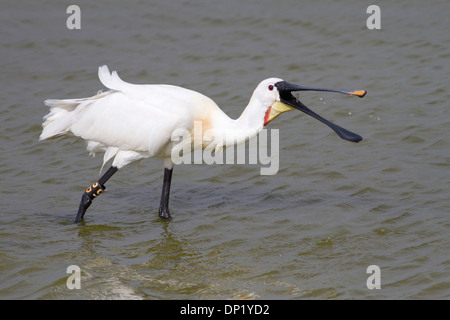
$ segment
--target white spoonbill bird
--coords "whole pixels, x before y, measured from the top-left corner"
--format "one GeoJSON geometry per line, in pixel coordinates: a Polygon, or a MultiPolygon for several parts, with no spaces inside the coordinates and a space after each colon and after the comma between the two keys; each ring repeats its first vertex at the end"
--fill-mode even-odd
{"type": "MultiPolygon", "coordinates": [[[[367,94],[365,90],[352,91],[302,87],[277,78],[270,78],[262,81],[255,89],[248,105],[238,119],[231,119],[209,98],[195,91],[171,85],[139,85],[128,83],[120,79],[116,71],[110,72],[107,66],[100,66],[98,72],[99,78],[103,85],[111,90],[88,98],[74,99],[49,99],[44,102],[50,108],[50,112],[44,117],[43,130],[40,136],[41,141],[70,133],[87,141],[87,150],[91,153],[104,152],[103,165],[114,157],[111,167],[91,186],[86,189],[82,196],[77,215],[74,222],[78,224],[82,220],[87,209],[95,198],[105,190],[105,184],[116,171],[134,161],[150,157],[163,158],[164,176],[159,212],[160,218],[171,219],[169,211],[169,197],[172,173],[174,165],[171,156],[175,143],[171,138],[176,130],[192,131],[195,123],[200,123],[203,130],[201,140],[210,142],[209,146],[220,150],[228,145],[243,142],[256,136],[266,125],[280,114],[290,110],[297,109],[309,115],[327,125],[343,139],[354,142],[360,142],[363,138],[319,116],[294,97],[292,92],[301,91],[319,91],[334,92],[361,97],[367,94]],[[223,138],[211,141],[212,136],[223,138]]],[[[204,142],[200,148],[206,148],[204,142]]],[[[195,145],[194,141],[187,141],[191,143],[195,145]]]]}

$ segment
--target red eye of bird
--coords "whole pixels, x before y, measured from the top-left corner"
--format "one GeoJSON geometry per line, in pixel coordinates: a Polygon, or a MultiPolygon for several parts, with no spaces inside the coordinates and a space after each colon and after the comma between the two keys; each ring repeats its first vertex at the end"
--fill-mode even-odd
{"type": "Polygon", "coordinates": [[[271,92],[274,88],[274,86],[273,85],[269,85],[268,88],[271,92]]]}

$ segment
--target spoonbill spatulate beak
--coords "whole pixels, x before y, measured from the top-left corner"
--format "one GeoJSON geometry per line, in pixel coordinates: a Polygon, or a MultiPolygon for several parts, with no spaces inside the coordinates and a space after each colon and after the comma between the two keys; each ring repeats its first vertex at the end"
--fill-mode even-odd
{"type": "Polygon", "coordinates": [[[331,128],[340,137],[345,140],[353,142],[360,142],[363,138],[359,135],[341,127],[333,123],[314,112],[293,96],[292,92],[303,91],[313,91],[332,92],[355,96],[362,98],[366,95],[367,91],[365,90],[356,90],[352,91],[348,90],[342,90],[319,88],[313,88],[300,86],[284,81],[280,81],[275,84],[279,92],[280,96],[280,102],[286,105],[301,111],[318,120],[331,128]]]}

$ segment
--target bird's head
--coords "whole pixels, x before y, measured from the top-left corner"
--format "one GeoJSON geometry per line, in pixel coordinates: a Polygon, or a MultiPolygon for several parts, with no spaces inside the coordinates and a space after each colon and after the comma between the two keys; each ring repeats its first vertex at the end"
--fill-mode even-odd
{"type": "Polygon", "coordinates": [[[266,125],[282,113],[296,109],[301,111],[309,115],[327,125],[339,135],[342,139],[354,142],[358,142],[362,140],[362,137],[339,126],[327,120],[315,113],[307,107],[293,95],[293,92],[302,91],[319,91],[340,93],[353,96],[357,96],[361,98],[365,96],[367,90],[341,90],[317,88],[304,87],[293,84],[277,78],[270,78],[261,82],[255,90],[255,94],[259,96],[259,99],[266,108],[264,120],[264,125],[266,125]]]}

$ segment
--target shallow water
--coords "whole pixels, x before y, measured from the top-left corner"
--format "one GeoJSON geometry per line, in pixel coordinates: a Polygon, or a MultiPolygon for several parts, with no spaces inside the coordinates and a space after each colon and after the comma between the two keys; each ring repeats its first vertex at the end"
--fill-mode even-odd
{"type": "Polygon", "coordinates": [[[450,122],[448,82],[450,70],[449,2],[377,1],[381,9],[381,30],[366,29],[367,3],[349,0],[300,3],[296,1],[226,1],[216,2],[188,0],[174,4],[169,2],[77,1],[81,9],[81,30],[67,30],[67,5],[56,1],[24,2],[12,1],[1,10],[1,46],[0,173],[2,201],[0,220],[0,299],[446,299],[450,297],[449,185],[450,145],[447,132],[450,122]],[[70,137],[39,143],[42,118],[48,111],[44,99],[88,97],[103,88],[97,77],[97,66],[106,64],[131,83],[168,83],[187,87],[208,95],[233,118],[240,114],[257,84],[263,79],[274,76],[305,86],[369,90],[364,100],[327,93],[304,92],[301,99],[309,107],[326,118],[365,137],[358,145],[341,140],[322,123],[295,111],[281,115],[268,126],[280,130],[280,168],[276,175],[260,176],[260,165],[181,165],[174,169],[171,198],[172,222],[157,219],[163,172],[160,160],[152,159],[125,167],[108,182],[108,191],[93,203],[81,225],[72,224],[83,189],[97,179],[103,156],[89,158],[83,141],[70,137]],[[368,290],[366,269],[373,264],[381,269],[381,289],[368,290]],[[81,289],[68,290],[66,283],[70,264],[81,268],[81,289]]]}

